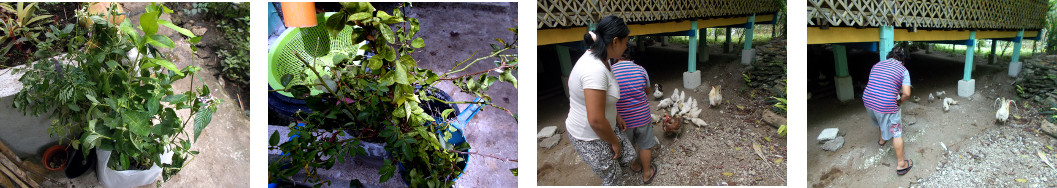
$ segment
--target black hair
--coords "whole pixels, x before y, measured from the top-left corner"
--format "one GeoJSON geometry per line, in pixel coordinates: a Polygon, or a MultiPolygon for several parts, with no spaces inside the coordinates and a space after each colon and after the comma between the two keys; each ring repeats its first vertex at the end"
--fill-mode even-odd
{"type": "Polygon", "coordinates": [[[634,46],[628,45],[626,49],[624,51],[621,56],[621,59],[628,60],[632,60],[632,58],[635,54],[634,46]]]}
{"type": "Polygon", "coordinates": [[[593,40],[589,33],[584,34],[585,43],[592,51],[592,55],[599,59],[605,61],[607,58],[606,46],[613,43],[613,37],[624,38],[628,36],[630,32],[627,27],[623,19],[609,14],[609,16],[603,17],[598,23],[594,31],[595,39],[593,40]]]}
{"type": "Polygon", "coordinates": [[[902,46],[894,46],[887,55],[886,58],[890,58],[895,59],[901,62],[905,63],[910,60],[908,55],[902,46]]]}

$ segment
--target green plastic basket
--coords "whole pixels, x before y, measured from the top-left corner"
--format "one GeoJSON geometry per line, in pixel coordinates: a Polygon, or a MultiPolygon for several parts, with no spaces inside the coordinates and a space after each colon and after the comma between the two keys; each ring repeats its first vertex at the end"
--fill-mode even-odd
{"type": "MultiPolygon", "coordinates": [[[[305,28],[292,28],[288,29],[281,34],[275,47],[269,51],[269,77],[268,75],[269,86],[273,89],[278,90],[286,88],[281,83],[281,79],[284,75],[289,74],[293,75],[293,79],[291,83],[299,83],[316,76],[310,74],[306,77],[299,73],[305,72],[307,68],[298,58],[294,53],[300,53],[302,57],[309,61],[309,63],[319,63],[313,65],[320,74],[328,75],[331,73],[325,70],[323,65],[328,65],[332,64],[332,52],[339,51],[346,52],[350,52],[350,58],[356,55],[363,55],[363,52],[358,50],[360,44],[353,43],[351,35],[355,27],[346,27],[339,33],[337,38],[332,39],[323,26],[326,20],[334,12],[329,12],[317,15],[317,26],[305,28]]],[[[278,92],[286,97],[292,97],[291,93],[283,91],[278,92]]],[[[313,88],[311,94],[318,94],[324,91],[313,88]]]]}

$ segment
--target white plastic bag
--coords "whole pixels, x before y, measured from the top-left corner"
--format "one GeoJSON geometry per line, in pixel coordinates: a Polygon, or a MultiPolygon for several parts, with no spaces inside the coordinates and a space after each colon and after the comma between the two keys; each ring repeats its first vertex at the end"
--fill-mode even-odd
{"type": "MultiPolygon", "coordinates": [[[[145,185],[153,183],[162,174],[162,169],[155,164],[146,170],[133,170],[117,171],[109,168],[107,165],[109,159],[112,151],[96,149],[98,156],[97,160],[98,162],[96,167],[98,179],[101,185],[108,188],[125,188],[145,185]]],[[[171,161],[171,152],[165,152],[167,153],[162,155],[162,163],[168,163],[171,161]],[[170,156],[169,158],[163,156],[170,156]]]]}

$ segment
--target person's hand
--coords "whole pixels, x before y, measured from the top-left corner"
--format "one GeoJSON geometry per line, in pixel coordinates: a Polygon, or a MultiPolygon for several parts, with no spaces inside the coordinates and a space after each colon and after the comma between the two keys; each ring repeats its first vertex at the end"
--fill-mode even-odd
{"type": "Polygon", "coordinates": [[[611,144],[612,149],[614,153],[613,159],[618,159],[620,155],[621,151],[621,147],[619,143],[615,143],[617,144],[611,144]]]}

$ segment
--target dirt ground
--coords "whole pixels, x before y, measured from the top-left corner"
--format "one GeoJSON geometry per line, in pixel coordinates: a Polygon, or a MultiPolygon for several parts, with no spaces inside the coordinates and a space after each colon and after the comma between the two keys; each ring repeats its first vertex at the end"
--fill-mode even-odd
{"type": "MultiPolygon", "coordinates": [[[[161,185],[163,187],[244,187],[249,179],[249,119],[237,102],[236,97],[222,91],[223,86],[216,75],[219,71],[212,66],[212,52],[200,49],[196,54],[192,54],[184,37],[167,28],[163,27],[158,31],[172,38],[178,48],[161,51],[174,54],[174,63],[179,67],[191,65],[193,59],[194,63],[203,68],[194,79],[185,79],[172,84],[177,93],[187,89],[193,81],[196,87],[204,83],[212,90],[213,97],[226,101],[218,107],[209,126],[202,131],[202,136],[193,145],[193,149],[200,152],[180,173],[161,185]]],[[[67,179],[60,173],[49,174],[48,178],[55,181],[46,181],[44,185],[48,187],[99,187],[94,169],[80,177],[73,179],[67,179]]],[[[122,3],[134,23],[144,8],[148,3],[122,3]]],[[[176,111],[182,118],[186,118],[190,110],[176,111]]],[[[141,187],[156,187],[152,184],[141,187]]]]}
{"type": "MultiPolygon", "coordinates": [[[[650,185],[775,185],[786,185],[786,139],[776,134],[776,129],[759,122],[762,112],[770,108],[761,92],[747,89],[739,74],[747,69],[739,63],[740,54],[721,54],[720,48],[712,48],[711,60],[697,65],[703,76],[702,84],[699,88],[687,90],[682,87],[682,72],[686,71],[686,46],[672,43],[670,47],[650,46],[636,62],[644,67],[650,75],[652,83],[661,83],[665,97],[669,97],[676,88],[697,99],[704,110],[700,116],[710,126],[700,127],[685,123],[679,136],[672,138],[665,136],[661,127],[654,127],[654,135],[661,141],[652,150],[653,160],[658,169],[656,177],[650,185]],[[730,103],[707,109],[707,93],[710,85],[723,85],[723,97],[730,103]],[[764,161],[757,156],[753,148],[753,143],[761,145],[764,161]],[[736,105],[742,105],[746,110],[740,110],[736,105]]],[[[540,96],[539,109],[557,109],[540,111],[537,130],[547,126],[557,126],[562,140],[552,148],[537,147],[537,185],[543,186],[562,185],[601,185],[601,180],[580,157],[569,141],[564,124],[568,111],[568,99],[563,95],[540,96]]],[[[624,167],[623,185],[642,185],[642,173],[631,173],[629,167],[624,167]]],[[[659,113],[654,99],[651,103],[651,112],[659,113]]],[[[573,59],[578,58],[579,54],[573,53],[573,59]]],[[[546,87],[540,87],[543,92],[546,87]]]]}
{"type": "MultiPolygon", "coordinates": [[[[417,35],[425,40],[426,46],[412,55],[421,67],[440,72],[448,71],[458,62],[467,58],[476,51],[478,57],[492,49],[488,42],[494,42],[493,38],[501,38],[505,41],[513,41],[515,37],[507,28],[516,27],[517,3],[415,3],[409,11],[405,12],[408,16],[418,18],[420,22],[420,31],[417,35]]],[[[482,107],[480,112],[472,119],[464,131],[464,135],[471,146],[471,151],[488,154],[508,159],[517,159],[517,120],[500,109],[489,107],[482,107]]],[[[465,173],[455,182],[457,187],[516,187],[518,178],[511,173],[510,169],[518,168],[518,163],[471,154],[465,173]]],[[[326,172],[333,177],[340,179],[360,179],[365,185],[380,186],[390,186],[394,184],[377,184],[379,165],[372,165],[371,159],[358,161],[353,164],[339,164],[333,169],[326,172]],[[368,173],[357,173],[360,171],[368,171],[368,173]]],[[[486,93],[491,96],[494,104],[508,109],[515,114],[519,113],[517,108],[518,100],[517,90],[510,83],[496,83],[486,93]]],[[[449,93],[455,101],[473,101],[473,96],[459,92],[458,88],[447,82],[441,82],[434,86],[449,93]]],[[[459,75],[477,72],[494,68],[491,59],[481,61],[460,73],[459,75]]],[[[465,109],[466,105],[459,105],[460,110],[465,109]]]]}
{"type": "MultiPolygon", "coordinates": [[[[957,80],[962,79],[964,56],[935,52],[926,55],[923,51],[912,53],[910,62],[906,65],[911,74],[912,94],[921,98],[920,103],[908,102],[902,108],[904,130],[903,134],[905,156],[914,162],[914,167],[908,174],[901,176],[894,173],[897,163],[891,142],[882,147],[877,145],[879,130],[870,123],[861,100],[861,95],[869,69],[876,60],[876,53],[849,52],[849,64],[855,87],[856,98],[844,104],[838,102],[834,95],[817,95],[808,101],[808,183],[813,187],[849,187],[865,185],[884,185],[884,187],[951,186],[955,183],[967,186],[1053,186],[1053,173],[1039,172],[1041,164],[1034,150],[1041,148],[1052,155],[1053,151],[1043,148],[1048,145],[1054,145],[1053,139],[1032,132],[1042,120],[1033,110],[1025,110],[1023,101],[1017,100],[1021,107],[1011,110],[1011,119],[1015,119],[1014,115],[1023,117],[1006,125],[995,124],[994,115],[996,108],[992,106],[996,97],[1015,97],[1016,87],[1010,85],[1015,79],[1006,75],[1007,64],[985,65],[978,63],[972,76],[977,81],[975,94],[968,98],[957,96],[957,80]],[[839,128],[845,140],[844,146],[835,152],[821,150],[816,138],[824,128],[839,128]],[[949,97],[960,103],[951,107],[950,112],[943,112],[941,102],[931,103],[927,101],[928,93],[947,92],[938,98],[949,97]],[[1030,184],[1015,184],[1016,178],[1026,178],[1030,184]],[[1036,169],[1026,173],[1024,168],[1036,169]],[[945,151],[943,145],[949,150],[950,154],[945,151]],[[1006,172],[1019,172],[1014,175],[1006,172]]],[[[832,55],[815,51],[808,58],[818,62],[819,72],[832,72],[832,55]]],[[[830,93],[820,86],[808,89],[817,93],[830,93]]],[[[808,83],[816,86],[826,84],[808,83]]]]}

